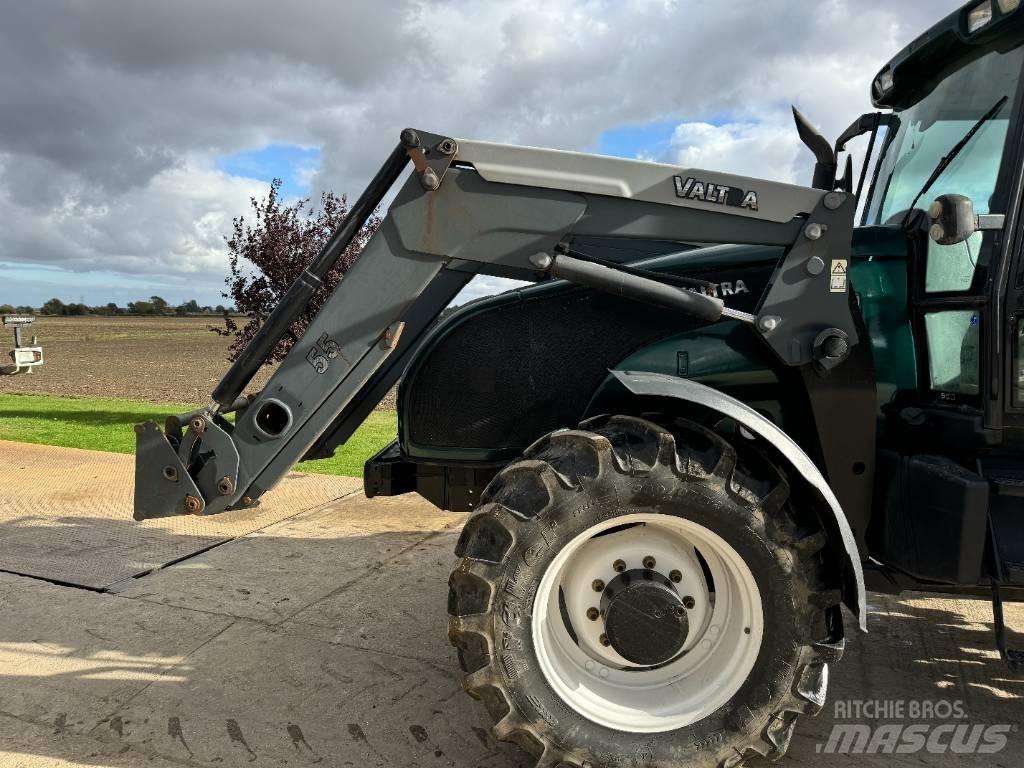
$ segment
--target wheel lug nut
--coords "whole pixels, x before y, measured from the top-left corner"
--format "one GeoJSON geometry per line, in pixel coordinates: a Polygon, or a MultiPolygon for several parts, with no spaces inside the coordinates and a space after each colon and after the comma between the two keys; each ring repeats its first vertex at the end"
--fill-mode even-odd
{"type": "Polygon", "coordinates": [[[602,645],[606,647],[611,644],[607,634],[601,634],[599,640],[602,645]]]}
{"type": "Polygon", "coordinates": [[[646,556],[643,560],[643,567],[649,570],[654,568],[656,564],[656,559],[652,556],[646,556]]]}
{"type": "Polygon", "coordinates": [[[677,606],[675,610],[675,611],[676,616],[682,617],[684,615],[685,611],[684,607],[682,606],[677,606]]]}
{"type": "Polygon", "coordinates": [[[595,592],[602,592],[605,587],[605,583],[600,579],[595,579],[592,584],[592,587],[595,592]]]}
{"type": "Polygon", "coordinates": [[[626,563],[621,559],[617,559],[613,564],[613,568],[617,573],[621,573],[625,571],[626,567],[626,563]]]}
{"type": "Polygon", "coordinates": [[[600,614],[599,610],[595,607],[590,607],[587,611],[587,616],[591,621],[595,621],[599,618],[600,614]]]}
{"type": "Polygon", "coordinates": [[[682,573],[678,570],[672,570],[669,575],[670,580],[675,583],[681,582],[682,578],[682,573]]]}
{"type": "Polygon", "coordinates": [[[685,596],[682,602],[686,609],[691,610],[695,607],[696,601],[692,596],[685,596]]]}

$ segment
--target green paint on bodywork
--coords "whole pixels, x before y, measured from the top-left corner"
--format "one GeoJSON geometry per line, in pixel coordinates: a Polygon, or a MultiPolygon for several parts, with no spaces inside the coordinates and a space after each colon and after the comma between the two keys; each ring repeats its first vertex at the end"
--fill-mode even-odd
{"type": "Polygon", "coordinates": [[[851,283],[859,297],[864,321],[872,347],[880,407],[889,402],[897,391],[912,390],[917,386],[916,354],[908,307],[909,302],[906,236],[900,228],[871,226],[855,229],[850,272],[851,283]]]}
{"type": "MultiPolygon", "coordinates": [[[[915,350],[907,307],[908,297],[905,237],[901,229],[889,227],[863,227],[854,230],[850,269],[851,284],[858,295],[874,358],[880,409],[899,390],[915,389],[917,378],[915,350]]],[[[779,379],[772,367],[776,365],[772,352],[747,328],[737,321],[725,321],[664,339],[635,351],[616,365],[621,370],[642,371],[680,376],[678,358],[684,354],[688,363],[685,377],[724,391],[757,384],[776,385],[779,379]]],[[[764,249],[750,246],[728,246],[717,250],[717,263],[733,265],[749,263],[763,254],[764,249]]],[[[687,266],[703,256],[699,250],[684,255],[687,266]]]]}

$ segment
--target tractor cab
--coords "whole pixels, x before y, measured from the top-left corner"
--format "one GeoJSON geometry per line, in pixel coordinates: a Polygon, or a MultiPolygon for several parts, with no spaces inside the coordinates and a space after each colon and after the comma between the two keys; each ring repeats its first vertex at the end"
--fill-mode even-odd
{"type": "MultiPolygon", "coordinates": [[[[968,442],[979,446],[1002,440],[987,432],[1002,429],[1006,408],[1017,395],[1017,382],[1007,388],[1009,368],[1002,364],[1017,355],[1004,341],[1016,334],[1016,324],[999,309],[1013,280],[1006,280],[1017,257],[1011,233],[1018,216],[1021,159],[1019,89],[1024,56],[1024,15],[1015,13],[1020,0],[990,0],[952,15],[898,55],[873,81],[875,105],[893,108],[863,211],[862,225],[904,228],[909,234],[911,317],[919,372],[917,390],[901,399],[905,404],[975,412],[981,417],[972,423],[968,442]],[[940,215],[946,195],[955,197],[965,209],[957,211],[964,219],[958,232],[948,232],[949,220],[937,223],[933,214],[940,215]]],[[[962,447],[965,436],[957,434],[953,441],[962,447]]]]}
{"type": "Polygon", "coordinates": [[[861,180],[862,218],[853,238],[862,258],[853,267],[852,280],[872,338],[880,406],[874,506],[867,532],[868,549],[877,566],[872,586],[939,590],[993,590],[1001,649],[1005,649],[1000,610],[1001,597],[1024,598],[1024,319],[1024,266],[1021,219],[1023,158],[1021,76],[1024,69],[1024,15],[1019,0],[987,0],[956,11],[909,45],[881,70],[871,86],[874,104],[889,111],[860,119],[836,144],[839,150],[853,134],[871,132],[871,147],[861,180]],[[886,262],[891,281],[879,287],[886,262]]]}

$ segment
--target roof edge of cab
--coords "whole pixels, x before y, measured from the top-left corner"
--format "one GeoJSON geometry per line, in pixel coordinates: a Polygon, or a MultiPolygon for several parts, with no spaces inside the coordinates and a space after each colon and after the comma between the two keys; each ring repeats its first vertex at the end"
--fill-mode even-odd
{"type": "Polygon", "coordinates": [[[912,105],[931,92],[939,82],[968,63],[994,50],[1005,51],[1018,46],[1024,41],[1024,2],[1005,13],[1001,10],[1008,0],[973,0],[938,22],[896,54],[879,72],[872,81],[871,98],[875,107],[886,109],[901,109],[912,105]],[[971,11],[987,4],[992,10],[991,21],[975,31],[970,33],[968,21],[971,11]]]}

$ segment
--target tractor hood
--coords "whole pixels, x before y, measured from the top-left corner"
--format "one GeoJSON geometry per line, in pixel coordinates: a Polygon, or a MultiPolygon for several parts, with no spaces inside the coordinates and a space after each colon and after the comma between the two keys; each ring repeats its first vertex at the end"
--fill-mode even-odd
{"type": "MultiPolygon", "coordinates": [[[[411,360],[398,393],[399,433],[404,455],[423,459],[500,461],[515,456],[538,437],[554,429],[579,423],[589,398],[619,361],[651,343],[703,327],[705,323],[685,314],[553,280],[472,302],[438,324],[411,360]]],[[[694,277],[711,283],[703,292],[721,298],[728,307],[749,313],[755,310],[784,251],[777,247],[726,245],[675,252],[632,263],[651,270],[694,277]]]]}

